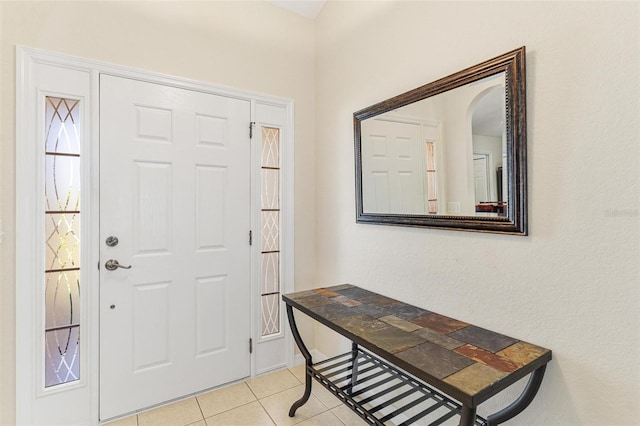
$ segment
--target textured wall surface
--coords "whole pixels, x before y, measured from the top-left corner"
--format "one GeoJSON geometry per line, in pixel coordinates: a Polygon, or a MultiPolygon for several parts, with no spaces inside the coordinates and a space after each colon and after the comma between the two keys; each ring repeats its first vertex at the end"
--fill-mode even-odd
{"type": "MultiPolygon", "coordinates": [[[[540,393],[532,405],[509,424],[530,425],[636,425],[640,415],[639,318],[640,312],[639,247],[639,98],[639,3],[598,2],[329,2],[316,20],[316,220],[317,256],[316,285],[321,286],[348,282],[450,316],[550,348],[555,352],[540,393]],[[523,45],[527,47],[529,189],[530,237],[519,237],[355,224],[352,112],[523,45]]],[[[331,332],[316,327],[316,348],[330,356],[342,344],[331,332]]],[[[512,390],[480,407],[484,414],[505,404],[517,395],[512,390]]]]}
{"type": "Polygon", "coordinates": [[[314,34],[313,21],[287,12],[264,2],[132,2],[2,2],[0,6],[0,82],[2,114],[0,120],[0,214],[5,233],[0,249],[0,341],[4,342],[0,355],[0,425],[14,425],[15,375],[14,345],[15,333],[15,262],[13,225],[15,221],[15,46],[21,45],[49,50],[231,87],[294,99],[295,107],[295,163],[301,165],[295,168],[295,219],[296,281],[312,283],[314,271],[314,171],[313,167],[314,109],[314,34]]]}
{"type": "MultiPolygon", "coordinates": [[[[529,409],[510,423],[526,425],[636,425],[639,412],[639,239],[639,44],[640,11],[637,2],[512,2],[328,2],[315,23],[261,3],[233,2],[172,3],[98,2],[0,2],[0,216],[5,234],[0,247],[0,373],[0,424],[13,425],[14,399],[14,219],[15,44],[24,45],[291,98],[295,100],[295,199],[296,289],[348,282],[547,347],[555,353],[540,394],[529,409]],[[355,224],[352,112],[522,45],[527,45],[530,237],[519,237],[355,224]]],[[[329,355],[342,343],[333,335],[317,327],[315,347],[329,355]]],[[[485,414],[516,396],[515,391],[487,403],[485,414]]]]}

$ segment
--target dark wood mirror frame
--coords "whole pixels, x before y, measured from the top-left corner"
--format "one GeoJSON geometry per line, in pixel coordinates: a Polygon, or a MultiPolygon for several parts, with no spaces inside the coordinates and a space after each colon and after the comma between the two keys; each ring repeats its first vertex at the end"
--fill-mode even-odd
{"type": "Polygon", "coordinates": [[[525,46],[515,50],[376,104],[354,113],[355,167],[356,197],[356,223],[363,223],[434,228],[468,231],[522,235],[527,235],[527,166],[526,143],[526,111],[525,46]],[[362,121],[430,97],[502,72],[505,73],[506,125],[506,137],[507,155],[506,159],[507,181],[507,216],[490,217],[476,216],[384,214],[363,212],[362,142],[361,137],[362,121]]]}

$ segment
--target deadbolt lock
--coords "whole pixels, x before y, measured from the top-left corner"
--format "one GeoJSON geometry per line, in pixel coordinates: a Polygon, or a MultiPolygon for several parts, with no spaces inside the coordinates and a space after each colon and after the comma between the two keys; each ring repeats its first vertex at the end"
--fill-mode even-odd
{"type": "Polygon", "coordinates": [[[109,236],[105,241],[106,245],[110,247],[114,247],[118,245],[119,241],[117,237],[113,236],[109,236]]]}

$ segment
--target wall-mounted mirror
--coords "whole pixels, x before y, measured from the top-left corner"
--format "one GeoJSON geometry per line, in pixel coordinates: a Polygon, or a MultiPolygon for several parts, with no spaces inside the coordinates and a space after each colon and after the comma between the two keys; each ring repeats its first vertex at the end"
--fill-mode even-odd
{"type": "Polygon", "coordinates": [[[527,235],[526,154],[525,46],[518,49],[374,105],[354,113],[357,223],[367,223],[426,227],[527,235]]]}

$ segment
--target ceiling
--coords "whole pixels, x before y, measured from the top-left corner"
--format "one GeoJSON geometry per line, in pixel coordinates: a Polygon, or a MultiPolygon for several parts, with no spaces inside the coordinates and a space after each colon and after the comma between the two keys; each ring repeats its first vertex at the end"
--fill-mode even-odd
{"type": "Polygon", "coordinates": [[[297,14],[314,20],[324,5],[326,0],[266,0],[269,2],[277,6],[297,14]]]}

